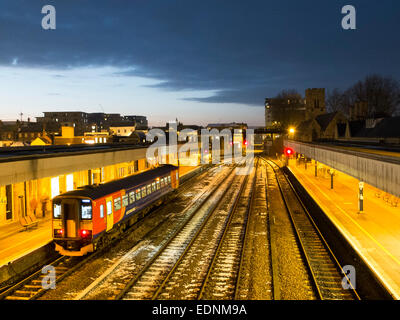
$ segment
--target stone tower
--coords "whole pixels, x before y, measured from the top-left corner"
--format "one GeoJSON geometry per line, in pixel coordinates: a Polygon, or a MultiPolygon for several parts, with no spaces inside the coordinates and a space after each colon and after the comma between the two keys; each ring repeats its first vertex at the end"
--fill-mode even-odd
{"type": "Polygon", "coordinates": [[[314,88],[310,89],[306,89],[305,93],[306,105],[306,120],[308,120],[314,118],[319,115],[322,114],[326,113],[325,96],[325,88],[314,88]]]}

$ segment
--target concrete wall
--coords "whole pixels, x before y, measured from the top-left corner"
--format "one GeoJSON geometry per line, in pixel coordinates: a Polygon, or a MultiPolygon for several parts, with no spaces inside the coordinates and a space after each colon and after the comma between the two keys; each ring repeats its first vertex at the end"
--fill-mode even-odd
{"type": "Polygon", "coordinates": [[[284,140],[285,147],[290,147],[296,152],[318,161],[324,164],[349,175],[357,179],[398,197],[400,197],[400,158],[393,157],[374,154],[368,154],[355,151],[340,150],[339,148],[329,147],[322,147],[306,143],[284,140]]]}

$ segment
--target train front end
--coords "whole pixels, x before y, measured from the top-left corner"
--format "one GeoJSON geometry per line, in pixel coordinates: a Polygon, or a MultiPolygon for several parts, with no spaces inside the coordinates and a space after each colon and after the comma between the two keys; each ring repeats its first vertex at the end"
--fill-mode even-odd
{"type": "Polygon", "coordinates": [[[75,198],[59,196],[53,199],[53,238],[56,249],[60,254],[70,256],[82,256],[94,251],[93,240],[93,223],[92,219],[93,215],[92,200],[87,198],[75,198]]]}

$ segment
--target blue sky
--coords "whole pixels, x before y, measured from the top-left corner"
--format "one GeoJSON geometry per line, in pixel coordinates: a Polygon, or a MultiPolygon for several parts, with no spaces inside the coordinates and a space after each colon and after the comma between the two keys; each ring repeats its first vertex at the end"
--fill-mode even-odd
{"type": "Polygon", "coordinates": [[[322,1],[312,0],[252,1],[134,0],[130,1],[114,0],[65,0],[60,1],[16,0],[0,2],[0,119],[16,119],[21,111],[27,117],[40,116],[42,111],[63,110],[95,112],[113,112],[146,115],[153,126],[177,118],[187,124],[206,124],[212,122],[244,121],[251,125],[264,125],[264,98],[273,96],[282,89],[294,88],[303,93],[307,87],[345,88],[370,73],[379,73],[400,79],[398,34],[400,30],[400,2],[395,0],[322,1]],[[346,31],[341,28],[341,8],[347,4],[355,5],[357,12],[357,30],[346,31]],[[41,9],[46,3],[56,7],[56,30],[42,30],[41,25],[42,16],[41,9]]]}

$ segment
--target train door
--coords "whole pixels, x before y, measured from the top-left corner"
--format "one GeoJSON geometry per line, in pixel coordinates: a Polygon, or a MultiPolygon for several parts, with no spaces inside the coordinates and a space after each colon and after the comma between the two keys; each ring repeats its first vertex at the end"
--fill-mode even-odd
{"type": "Polygon", "coordinates": [[[106,231],[108,231],[112,229],[114,223],[113,218],[113,198],[111,197],[107,197],[106,200],[106,216],[107,214],[106,223],[106,231]]]}
{"type": "Polygon", "coordinates": [[[71,199],[72,200],[67,199],[63,199],[63,212],[65,227],[64,226],[65,232],[65,237],[70,238],[74,238],[78,236],[79,216],[79,210],[78,201],[71,199]]]}

